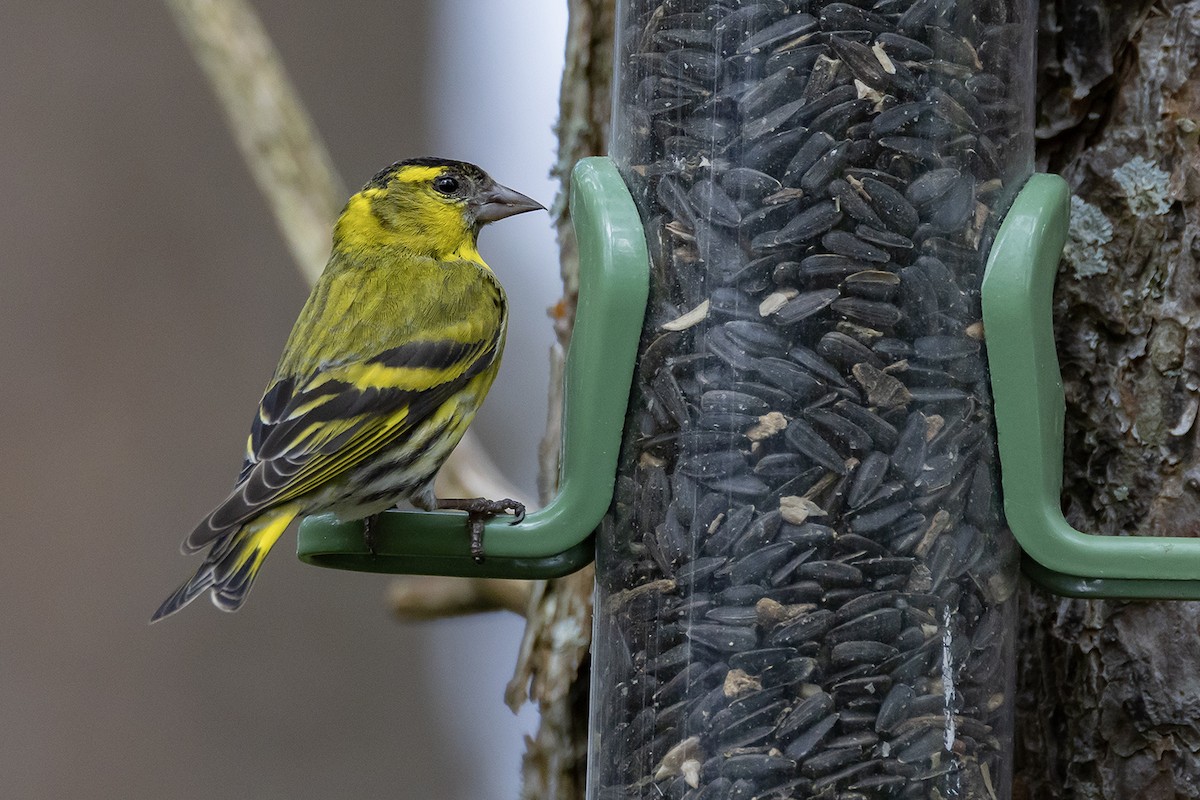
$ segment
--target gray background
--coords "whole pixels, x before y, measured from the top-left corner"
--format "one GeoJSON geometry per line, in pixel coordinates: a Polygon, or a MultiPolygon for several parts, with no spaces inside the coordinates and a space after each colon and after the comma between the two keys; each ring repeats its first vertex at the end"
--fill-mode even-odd
{"type": "MultiPolygon", "coordinates": [[[[145,624],[155,605],[197,565],[178,556],[178,542],[231,485],[252,411],[306,291],[232,142],[218,108],[165,10],[157,2],[24,2],[0,9],[0,219],[4,282],[0,291],[0,402],[6,475],[0,488],[0,796],[7,798],[496,798],[514,795],[520,731],[532,729],[531,715],[515,720],[499,700],[515,656],[521,623],[503,614],[423,626],[390,620],[383,600],[389,578],[306,568],[291,557],[293,538],[282,539],[243,612],[228,617],[202,601],[159,626],[145,624]]],[[[547,202],[552,93],[561,57],[561,24],[505,59],[499,22],[468,24],[469,12],[511,19],[517,3],[419,2],[300,3],[261,0],[256,4],[348,184],[355,187],[396,158],[433,153],[477,160],[499,179],[547,202]]],[[[545,350],[551,340],[543,309],[559,291],[547,217],[526,215],[485,234],[481,249],[509,286],[518,320],[501,377],[480,422],[486,440],[518,483],[532,491],[536,437],[544,422],[545,350]]]]}

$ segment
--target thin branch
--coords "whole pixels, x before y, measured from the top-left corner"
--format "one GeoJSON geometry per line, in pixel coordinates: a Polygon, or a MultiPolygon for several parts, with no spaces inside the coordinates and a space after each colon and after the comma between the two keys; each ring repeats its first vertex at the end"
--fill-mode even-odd
{"type": "Polygon", "coordinates": [[[499,579],[468,579],[425,576],[409,576],[396,580],[392,585],[389,598],[393,613],[399,618],[407,620],[424,620],[501,610],[507,610],[522,616],[527,610],[532,585],[530,581],[499,579]]]}
{"type": "Polygon", "coordinates": [[[310,284],[316,280],[329,257],[331,227],[346,198],[346,190],[313,123],[286,74],[279,57],[253,9],[243,0],[164,0],[217,95],[239,149],[259,188],[269,203],[292,255],[310,284]]]}

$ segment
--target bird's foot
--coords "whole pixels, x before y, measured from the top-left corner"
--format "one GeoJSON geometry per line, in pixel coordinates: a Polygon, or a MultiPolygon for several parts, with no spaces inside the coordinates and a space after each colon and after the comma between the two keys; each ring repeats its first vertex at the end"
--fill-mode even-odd
{"type": "Polygon", "coordinates": [[[366,546],[371,555],[377,555],[378,535],[378,514],[374,514],[363,518],[363,539],[366,546]]]}
{"type": "Polygon", "coordinates": [[[485,522],[495,516],[505,513],[513,514],[513,518],[510,524],[517,524],[524,520],[526,513],[524,505],[511,499],[494,500],[479,497],[462,499],[439,499],[437,505],[439,509],[459,510],[467,512],[471,555],[476,563],[482,563],[484,559],[483,548],[483,535],[485,522]]]}

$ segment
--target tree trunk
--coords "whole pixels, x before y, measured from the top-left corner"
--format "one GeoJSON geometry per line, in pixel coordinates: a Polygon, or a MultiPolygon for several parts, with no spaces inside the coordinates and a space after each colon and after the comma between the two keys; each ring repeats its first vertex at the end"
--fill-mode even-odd
{"type": "MultiPolygon", "coordinates": [[[[1194,449],[1200,341],[1195,332],[1200,294],[1195,260],[1200,253],[1197,134],[1200,117],[1200,2],[1068,0],[1042,8],[1039,125],[1042,167],[1063,174],[1073,189],[1071,236],[1058,281],[1055,302],[1057,332],[1067,397],[1065,498],[1070,520],[1078,528],[1108,534],[1194,535],[1200,513],[1200,459],[1194,449]]],[[[1019,701],[1017,798],[1110,798],[1114,800],[1200,797],[1200,683],[1193,666],[1200,661],[1200,604],[1187,602],[1131,603],[1067,600],[1032,589],[1024,595],[1019,701]]]]}
{"type": "MultiPolygon", "coordinates": [[[[1200,149],[1200,1],[1063,0],[1042,5],[1039,45],[1039,164],[1066,177],[1073,191],[1071,237],[1056,292],[1056,320],[1068,403],[1065,496],[1073,525],[1102,533],[1190,535],[1200,512],[1200,454],[1193,453],[1200,378],[1200,338],[1191,332],[1200,314],[1200,280],[1194,266],[1200,251],[1200,149]]],[[[1200,603],[1133,603],[1070,601],[1027,588],[1023,602],[1015,798],[1108,798],[1112,800],[1200,798],[1200,678],[1200,603]]],[[[526,753],[524,798],[583,800],[591,573],[539,586],[531,603],[524,653],[508,699],[515,703],[530,685],[542,713],[542,727],[526,753]]],[[[571,15],[560,125],[560,177],[578,157],[604,152],[611,71],[612,3],[607,0],[569,0],[571,15]]],[[[563,344],[574,313],[574,243],[562,236],[565,297],[556,314],[563,344]]]]}
{"type": "MultiPolygon", "coordinates": [[[[527,800],[583,800],[585,792],[592,592],[594,573],[591,567],[559,580],[535,582],[526,616],[528,621],[515,673],[505,697],[515,710],[527,697],[538,705],[541,720],[536,736],[528,741],[522,767],[522,799],[527,800]]],[[[554,477],[558,475],[558,445],[560,438],[561,380],[563,361],[574,317],[578,285],[577,249],[567,211],[571,167],[581,158],[606,153],[610,119],[614,6],[611,0],[568,0],[569,20],[557,132],[560,141],[555,172],[562,184],[553,209],[559,244],[564,297],[551,312],[558,340],[552,355],[550,408],[546,434],[541,447],[541,502],[548,502],[555,492],[554,477]]]]}

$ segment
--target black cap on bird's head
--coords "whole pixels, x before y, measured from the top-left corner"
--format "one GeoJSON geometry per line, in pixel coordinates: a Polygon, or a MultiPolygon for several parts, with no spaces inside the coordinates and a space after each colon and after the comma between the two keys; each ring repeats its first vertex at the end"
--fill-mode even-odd
{"type": "Polygon", "coordinates": [[[365,187],[385,188],[394,177],[403,180],[421,179],[428,182],[434,192],[452,201],[464,204],[476,227],[525,212],[546,209],[540,203],[525,195],[498,183],[480,168],[467,162],[431,157],[423,157],[401,161],[380,172],[365,187]]]}

